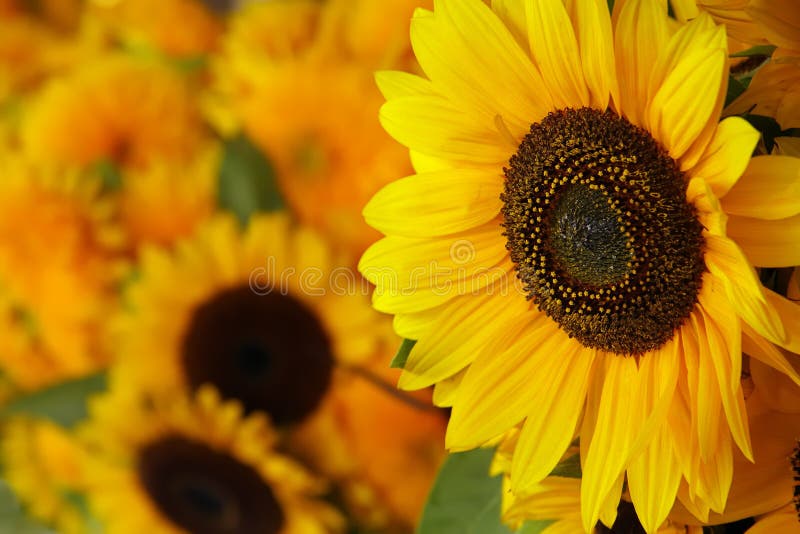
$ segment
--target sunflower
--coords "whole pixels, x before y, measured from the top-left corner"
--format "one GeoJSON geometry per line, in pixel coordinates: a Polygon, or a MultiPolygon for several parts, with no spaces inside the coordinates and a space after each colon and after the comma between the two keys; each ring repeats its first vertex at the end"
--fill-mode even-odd
{"type": "Polygon", "coordinates": [[[118,54],[110,54],[85,63],[67,76],[51,80],[30,106],[23,120],[21,136],[27,153],[32,160],[59,164],[85,166],[104,159],[124,167],[143,166],[159,159],[185,161],[200,148],[203,130],[199,114],[184,82],[177,73],[151,60],[118,54]],[[92,102],[91,113],[87,112],[87,102],[92,102]]]}
{"type": "Polygon", "coordinates": [[[83,473],[84,451],[74,437],[53,423],[23,418],[14,418],[5,423],[0,442],[0,452],[2,456],[4,478],[32,516],[58,528],[59,532],[67,534],[85,532],[85,521],[82,511],[68,498],[83,488],[83,473]]]}
{"type": "Polygon", "coordinates": [[[3,153],[0,189],[0,321],[4,335],[0,337],[0,366],[19,388],[32,389],[69,377],[80,376],[105,364],[109,356],[104,343],[105,330],[104,319],[115,304],[114,287],[121,272],[120,253],[123,242],[121,233],[111,219],[112,206],[99,198],[99,184],[77,174],[54,172],[3,153]]]}
{"type": "Polygon", "coordinates": [[[177,243],[174,253],[151,247],[144,249],[138,279],[128,287],[126,306],[115,327],[119,359],[113,379],[121,388],[129,384],[156,392],[183,387],[194,389],[207,382],[214,384],[224,397],[240,399],[247,411],[264,410],[278,426],[299,422],[313,412],[328,389],[336,362],[355,364],[372,358],[381,339],[380,320],[369,307],[368,301],[349,273],[339,268],[318,236],[309,230],[293,227],[286,214],[255,216],[242,236],[234,217],[218,216],[202,227],[194,238],[177,243]]]}
{"type": "Polygon", "coordinates": [[[142,169],[131,169],[123,172],[121,188],[117,197],[120,220],[133,246],[137,249],[147,243],[170,246],[180,239],[190,237],[203,222],[211,217],[216,204],[216,185],[221,156],[220,146],[215,143],[203,147],[189,161],[181,163],[167,160],[159,160],[142,169]]]}
{"type": "Polygon", "coordinates": [[[316,498],[325,491],[325,485],[302,469],[298,464],[275,452],[276,435],[263,414],[242,415],[242,406],[235,401],[223,402],[213,388],[205,386],[192,397],[173,394],[150,397],[149,402],[117,392],[92,401],[90,421],[79,431],[91,456],[86,463],[86,481],[90,505],[110,534],[203,532],[298,534],[338,532],[343,525],[338,513],[316,498]]]}
{"type": "Polygon", "coordinates": [[[662,3],[651,0],[616,2],[613,19],[602,1],[563,3],[557,0],[522,3],[441,0],[434,13],[419,9],[411,23],[412,45],[426,78],[395,72],[378,73],[378,82],[388,100],[380,112],[386,131],[411,150],[417,174],[388,185],[363,210],[368,223],[388,235],[363,254],[359,269],[376,287],[372,304],[381,311],[394,314],[397,333],[416,341],[398,385],[406,390],[441,384],[453,409],[445,443],[452,451],[478,447],[522,424],[510,474],[512,491],[519,494],[542,480],[554,467],[569,443],[579,434],[584,477],[581,490],[583,528],[588,532],[604,513],[614,513],[626,473],[632,501],[646,530],[653,533],[667,516],[683,477],[694,503],[701,509],[723,510],[732,476],[734,442],[749,459],[753,457],[740,382],[742,348],[800,382],[800,377],[767,340],[796,353],[800,350],[800,307],[761,286],[752,265],[788,266],[800,263],[799,248],[783,244],[800,229],[799,159],[751,155],[759,133],[736,116],[718,123],[727,83],[725,31],[704,14],[683,26],[671,26],[662,3]]]}
{"type": "Polygon", "coordinates": [[[771,117],[777,121],[781,129],[800,128],[800,57],[796,63],[780,63],[772,62],[759,69],[755,74],[747,90],[730,104],[725,111],[726,115],[749,113],[771,117]]]}
{"type": "MultiPolygon", "coordinates": [[[[408,154],[384,132],[376,118],[382,99],[374,84],[372,73],[375,61],[360,56],[384,54],[400,61],[401,44],[408,48],[407,40],[386,37],[390,42],[381,43],[382,31],[372,36],[365,35],[370,21],[381,20],[377,28],[392,27],[392,33],[403,34],[403,27],[385,14],[386,3],[376,2],[368,20],[347,21],[361,30],[352,32],[335,14],[343,7],[326,4],[322,12],[318,2],[273,2],[251,7],[236,19],[226,45],[226,53],[217,64],[218,91],[226,96],[233,118],[228,121],[239,124],[269,158],[274,166],[279,187],[288,205],[301,221],[325,235],[334,246],[359,256],[379,235],[364,223],[359,211],[366,201],[397,174],[412,171],[408,154]],[[273,12],[277,21],[293,12],[297,15],[287,34],[276,39],[272,24],[264,24],[265,16],[273,12]],[[345,43],[345,36],[349,39],[364,39],[385,48],[370,49],[366,43],[345,43]]],[[[393,9],[410,11],[409,2],[388,2],[393,9]]],[[[388,63],[400,68],[405,63],[388,63]]]]}
{"type": "Polygon", "coordinates": [[[113,33],[119,35],[124,44],[133,49],[156,49],[170,56],[183,57],[192,57],[204,55],[213,51],[222,32],[222,23],[218,18],[202,1],[193,0],[94,0],[91,13],[107,23],[113,33]]]}

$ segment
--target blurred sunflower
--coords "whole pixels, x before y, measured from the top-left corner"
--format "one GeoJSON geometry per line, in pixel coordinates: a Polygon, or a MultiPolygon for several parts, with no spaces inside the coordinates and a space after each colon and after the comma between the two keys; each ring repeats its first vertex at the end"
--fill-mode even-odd
{"type": "Polygon", "coordinates": [[[697,17],[701,11],[712,16],[717,23],[726,26],[732,52],[740,51],[754,46],[771,44],[779,48],[774,57],[793,56],[800,56],[800,4],[795,0],[670,0],[670,4],[677,19],[683,23],[697,17]]]}
{"type": "Polygon", "coordinates": [[[125,45],[135,50],[154,49],[174,57],[196,57],[212,52],[222,32],[222,21],[202,1],[194,0],[92,0],[91,13],[104,21],[125,45]]]}
{"type": "Polygon", "coordinates": [[[4,423],[0,447],[5,479],[32,516],[58,529],[63,534],[77,534],[85,532],[85,519],[83,513],[70,498],[83,488],[84,451],[74,437],[53,423],[23,418],[14,418],[4,423]]]}
{"type": "Polygon", "coordinates": [[[24,115],[21,134],[26,153],[33,161],[84,166],[105,160],[123,167],[138,167],[159,160],[187,161],[200,147],[203,137],[203,128],[198,110],[185,82],[178,74],[167,67],[151,60],[118,54],[105,56],[82,65],[66,77],[51,79],[24,115]],[[92,102],[92,113],[86,113],[86,102],[92,102]]]}
{"type": "Polygon", "coordinates": [[[361,363],[374,355],[381,338],[380,317],[373,313],[361,288],[331,257],[323,242],[311,231],[293,226],[285,214],[254,217],[242,236],[233,217],[219,216],[203,226],[193,239],[179,242],[174,253],[149,248],[143,252],[139,277],[129,288],[126,308],[118,322],[117,342],[119,361],[115,371],[120,387],[143,387],[157,391],[167,391],[184,386],[194,389],[211,382],[224,397],[240,399],[246,411],[265,410],[277,426],[298,422],[313,412],[329,387],[335,363],[361,363]]]}
{"type": "Polygon", "coordinates": [[[419,174],[388,185],[363,210],[368,223],[388,235],[365,252],[359,269],[377,288],[372,301],[376,309],[394,314],[397,333],[417,340],[398,384],[408,390],[446,382],[453,408],[446,445],[455,451],[477,447],[522,424],[511,468],[511,489],[520,494],[546,477],[577,433],[580,437],[583,477],[581,492],[583,529],[589,531],[601,517],[615,514],[625,474],[634,506],[647,532],[663,524],[684,477],[698,509],[724,510],[733,470],[732,442],[753,458],[740,381],[742,344],[755,345],[748,353],[800,380],[784,356],[761,348],[769,340],[794,352],[800,351],[800,308],[761,286],[749,259],[767,267],[800,264],[797,247],[784,247],[780,240],[800,224],[800,194],[795,187],[800,159],[770,156],[750,158],[759,134],[740,117],[718,122],[726,91],[726,33],[705,14],[679,28],[669,23],[664,3],[653,0],[616,2],[613,22],[603,1],[564,3],[557,0],[524,3],[441,0],[433,13],[419,9],[411,23],[412,45],[427,79],[394,71],[377,77],[387,100],[380,113],[386,131],[411,150],[419,174]],[[520,286],[508,288],[512,271],[520,286]]]}
{"type": "Polygon", "coordinates": [[[0,366],[19,388],[32,389],[69,377],[79,376],[97,368],[107,362],[108,354],[104,345],[104,321],[115,302],[114,287],[121,270],[118,254],[122,246],[122,235],[111,220],[112,206],[98,197],[99,185],[76,174],[55,173],[29,164],[5,153],[2,162],[3,179],[0,183],[0,321],[4,335],[0,337],[0,366]]]}
{"type": "Polygon", "coordinates": [[[148,243],[170,246],[178,240],[193,235],[202,222],[210,218],[216,206],[216,188],[221,155],[220,145],[212,143],[200,148],[186,163],[167,160],[157,160],[145,168],[140,169],[134,168],[122,172],[121,186],[117,198],[120,221],[132,246],[137,249],[148,243]]]}
{"type": "MultiPolygon", "coordinates": [[[[312,2],[270,2],[243,11],[234,22],[225,47],[226,53],[216,64],[217,91],[223,94],[233,116],[228,122],[237,122],[265,153],[274,165],[279,186],[288,205],[301,221],[327,236],[335,246],[358,256],[379,235],[363,222],[360,211],[366,201],[397,174],[411,171],[407,151],[390,140],[376,119],[382,100],[373,80],[374,59],[362,55],[388,54],[392,59],[408,47],[405,26],[385,13],[388,4],[394,12],[410,12],[411,5],[423,2],[359,2],[370,8],[363,11],[351,10],[366,19],[339,16],[343,3],[325,4],[324,8],[312,2]],[[271,32],[260,21],[272,12],[278,21],[290,17],[293,12],[297,14],[287,34],[271,32]],[[398,35],[390,37],[382,31],[371,34],[374,28],[390,28],[398,35]],[[368,50],[367,42],[385,47],[368,50]],[[245,16],[251,13],[260,14],[252,19],[245,16]],[[355,44],[342,41],[357,40],[355,44]]],[[[401,67],[406,63],[389,63],[383,65],[401,67]]]]}
{"type": "Polygon", "coordinates": [[[243,417],[241,404],[234,402],[223,402],[213,388],[205,386],[192,398],[173,395],[151,397],[148,402],[121,394],[95,399],[91,406],[91,420],[79,431],[92,455],[86,461],[86,479],[90,504],[109,534],[163,534],[221,532],[229,533],[320,534],[342,531],[342,520],[338,513],[317,498],[326,488],[322,482],[314,478],[293,461],[274,452],[277,436],[262,413],[243,417]]]}

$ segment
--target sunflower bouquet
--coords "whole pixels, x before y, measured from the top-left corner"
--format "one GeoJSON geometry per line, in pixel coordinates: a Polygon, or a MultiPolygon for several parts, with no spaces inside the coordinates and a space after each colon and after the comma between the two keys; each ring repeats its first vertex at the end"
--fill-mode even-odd
{"type": "Polygon", "coordinates": [[[0,500],[0,532],[88,534],[363,534],[800,533],[800,124],[800,1],[783,0],[0,0],[0,500]]]}

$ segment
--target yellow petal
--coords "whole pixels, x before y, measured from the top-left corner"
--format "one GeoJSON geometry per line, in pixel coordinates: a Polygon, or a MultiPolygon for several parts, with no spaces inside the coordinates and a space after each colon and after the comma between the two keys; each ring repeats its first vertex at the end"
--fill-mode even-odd
{"type": "Polygon", "coordinates": [[[736,241],[752,264],[764,267],[790,267],[800,264],[800,233],[800,214],[785,219],[775,220],[767,220],[747,217],[731,216],[728,221],[727,228],[728,236],[736,241]]]}
{"type": "Polygon", "coordinates": [[[724,48],[710,50],[700,48],[687,53],[666,77],[650,103],[648,124],[650,130],[665,147],[673,159],[679,160],[711,121],[717,121],[716,117],[712,117],[716,101],[716,92],[720,86],[726,62],[726,52],[724,48]]]}
{"type": "MultiPolygon", "coordinates": [[[[718,236],[706,235],[706,243],[707,249],[705,261],[710,272],[721,281],[730,302],[742,319],[755,328],[769,339],[779,342],[785,339],[785,331],[777,314],[771,305],[767,302],[761,285],[753,269],[747,261],[741,250],[732,240],[718,236]]],[[[711,291],[719,291],[716,286],[711,291]]]]}
{"type": "Polygon", "coordinates": [[[666,46],[669,36],[666,11],[660,3],[646,0],[629,0],[619,9],[615,29],[615,54],[619,83],[620,101],[615,103],[617,108],[629,121],[638,126],[643,126],[645,107],[648,101],[648,87],[651,73],[661,50],[666,46]]]}
{"type": "Polygon", "coordinates": [[[741,117],[729,117],[719,124],[704,155],[694,168],[689,171],[690,176],[701,176],[709,185],[718,198],[724,196],[739,179],[750,161],[752,153],[760,138],[760,133],[741,117]]]}
{"type": "Polygon", "coordinates": [[[375,73],[375,82],[386,100],[410,96],[435,95],[431,82],[424,78],[406,72],[398,71],[379,71],[375,73]]]}
{"type": "Polygon", "coordinates": [[[495,172],[489,172],[482,169],[460,169],[414,175],[388,184],[373,197],[364,208],[363,214],[368,224],[385,234],[412,237],[426,237],[441,236],[466,230],[487,223],[499,214],[502,204],[500,197],[503,187],[503,178],[495,172]]]}
{"type": "Polygon", "coordinates": [[[528,131],[531,123],[540,120],[552,107],[552,101],[543,89],[542,77],[508,30],[493,12],[480,0],[445,0],[437,2],[435,16],[414,17],[411,26],[411,41],[416,56],[423,70],[441,92],[465,104],[466,108],[491,120],[498,114],[502,116],[515,136],[521,137],[528,131]]]}
{"type": "Polygon", "coordinates": [[[727,214],[771,220],[788,218],[800,213],[800,159],[794,157],[773,155],[752,158],[745,172],[736,184],[722,200],[722,204],[727,214]]]}
{"type": "Polygon", "coordinates": [[[774,343],[796,354],[800,354],[800,304],[789,300],[768,289],[765,288],[764,292],[768,303],[777,313],[785,330],[785,337],[780,340],[770,339],[774,343]]]}
{"type": "Polygon", "coordinates": [[[506,163],[513,151],[508,149],[501,134],[496,130],[493,122],[486,121],[480,122],[481,117],[472,115],[455,107],[444,98],[433,96],[410,96],[390,100],[381,107],[379,117],[382,126],[395,140],[412,149],[434,157],[473,163],[494,164],[500,165],[506,163]]]}
{"type": "Polygon", "coordinates": [[[524,3],[518,0],[492,0],[491,5],[492,9],[503,22],[512,34],[522,50],[529,54],[529,43],[527,31],[527,23],[524,3]]]}
{"type": "Polygon", "coordinates": [[[742,324],[742,329],[744,336],[742,340],[742,348],[743,352],[752,357],[757,359],[765,364],[786,375],[800,387],[800,376],[792,365],[774,345],[765,339],[753,329],[746,324],[742,324]]]}
{"type": "Polygon", "coordinates": [[[529,43],[532,56],[542,72],[546,74],[543,78],[545,85],[549,90],[556,108],[582,107],[590,105],[589,93],[581,68],[581,60],[578,49],[578,44],[574,34],[571,21],[564,7],[562,0],[538,0],[525,4],[527,18],[529,43]]]}
{"type": "Polygon", "coordinates": [[[409,355],[405,368],[409,373],[401,376],[398,386],[403,389],[420,389],[453,375],[471,363],[491,340],[503,336],[507,325],[528,311],[530,304],[523,295],[514,293],[508,295],[488,292],[480,295],[469,295],[455,299],[444,306],[427,335],[419,339],[409,355]],[[492,317],[492,321],[487,321],[486,317],[492,317]]]}
{"type": "Polygon", "coordinates": [[[531,312],[506,328],[504,336],[496,343],[491,344],[482,351],[467,372],[461,384],[459,394],[453,409],[446,436],[447,449],[461,450],[474,448],[500,435],[523,420],[530,410],[531,377],[536,377],[539,368],[547,358],[552,358],[552,352],[556,347],[551,343],[554,330],[559,327],[541,312],[531,312]]]}
{"type": "Polygon", "coordinates": [[[681,472],[672,445],[672,440],[669,434],[670,429],[665,425],[656,431],[656,435],[644,451],[633,459],[627,470],[628,490],[640,521],[646,532],[656,532],[669,513],[674,503],[681,478],[681,472]]]}
{"type": "Polygon", "coordinates": [[[588,384],[592,377],[592,370],[595,360],[595,351],[586,349],[559,330],[553,334],[553,339],[543,344],[539,350],[547,352],[549,347],[563,347],[557,358],[552,351],[547,354],[536,371],[536,379],[539,385],[530,391],[528,413],[514,454],[511,472],[512,492],[522,492],[545,477],[557,464],[575,435],[579,417],[582,413],[588,384]]]}
{"type": "Polygon", "coordinates": [[[577,36],[580,52],[583,74],[591,96],[591,106],[603,110],[608,107],[610,95],[617,102],[619,98],[619,92],[616,71],[613,34],[607,3],[602,0],[567,0],[567,9],[570,14],[577,36]]]}
{"type": "Polygon", "coordinates": [[[463,378],[466,373],[466,369],[462,369],[458,373],[439,382],[434,387],[433,398],[433,402],[436,406],[445,407],[450,407],[454,404],[456,396],[463,378]]]}
{"type": "Polygon", "coordinates": [[[593,433],[583,465],[583,480],[581,488],[582,517],[585,530],[589,532],[597,522],[606,497],[625,468],[634,438],[635,431],[632,427],[635,409],[633,392],[639,387],[635,358],[608,356],[606,360],[606,372],[593,433]]]}

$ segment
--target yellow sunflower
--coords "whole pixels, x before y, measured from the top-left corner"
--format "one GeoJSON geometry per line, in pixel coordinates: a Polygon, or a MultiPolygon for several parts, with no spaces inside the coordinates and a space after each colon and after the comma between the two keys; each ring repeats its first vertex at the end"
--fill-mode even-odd
{"type": "Polygon", "coordinates": [[[240,399],[247,411],[264,410],[278,426],[298,422],[314,411],[328,388],[335,363],[360,363],[373,357],[381,339],[380,318],[369,306],[366,292],[347,270],[334,268],[338,265],[316,233],[293,226],[286,214],[255,216],[242,236],[234,217],[219,216],[205,224],[194,238],[177,243],[174,253],[155,248],[144,249],[138,278],[128,289],[126,306],[115,327],[119,359],[114,375],[115,384],[165,392],[179,387],[196,388],[210,381],[224,397],[240,399]]]}
{"type": "Polygon", "coordinates": [[[199,113],[185,83],[176,72],[151,60],[118,54],[112,54],[87,62],[65,77],[52,79],[26,111],[21,134],[27,154],[36,161],[85,166],[101,160],[109,160],[123,167],[143,166],[158,159],[186,160],[201,147],[203,129],[199,113]],[[86,107],[91,102],[91,111],[86,107]]]}
{"type": "Polygon", "coordinates": [[[144,169],[131,169],[122,172],[122,184],[117,198],[120,221],[133,247],[138,248],[147,243],[170,246],[180,239],[190,237],[203,222],[210,218],[216,206],[216,191],[221,152],[219,143],[202,147],[188,162],[178,162],[167,160],[157,160],[144,169]]]}
{"type": "Polygon", "coordinates": [[[718,122],[726,90],[726,33],[704,14],[682,27],[670,25],[664,4],[654,0],[617,1],[611,18],[605,2],[513,1],[441,0],[433,12],[418,10],[411,24],[412,45],[426,78],[395,72],[379,73],[378,82],[388,100],[380,112],[386,131],[410,149],[418,174],[389,184],[363,210],[368,223],[388,235],[363,254],[359,269],[376,287],[373,306],[394,315],[398,334],[417,340],[398,384],[407,390],[440,384],[453,408],[446,443],[452,451],[478,447],[522,423],[511,469],[511,489],[518,494],[545,478],[574,437],[579,434],[584,477],[581,490],[583,528],[588,532],[603,513],[614,513],[625,476],[633,503],[645,528],[653,533],[667,516],[683,478],[698,508],[722,511],[731,482],[734,444],[749,458],[753,457],[740,382],[742,349],[800,381],[800,377],[767,340],[796,353],[800,350],[800,307],[761,286],[752,265],[786,266],[800,263],[795,237],[800,229],[799,159],[773,156],[751,157],[759,134],[740,117],[718,122]]]}
{"type": "Polygon", "coordinates": [[[23,418],[15,418],[5,423],[0,442],[4,478],[32,516],[58,528],[59,532],[69,534],[85,532],[85,519],[81,510],[69,498],[83,489],[83,465],[85,452],[75,438],[63,429],[47,421],[39,421],[23,418]]]}
{"type": "Polygon", "coordinates": [[[268,533],[277,534],[320,534],[340,531],[344,525],[337,512],[316,498],[326,490],[325,485],[291,460],[274,452],[277,436],[263,413],[244,416],[242,406],[235,401],[223,402],[213,388],[205,386],[191,398],[175,394],[152,397],[148,401],[118,393],[95,399],[91,406],[91,419],[80,431],[90,454],[86,466],[86,482],[90,504],[109,534],[176,534],[184,532],[268,533]]]}
{"type": "MultiPolygon", "coordinates": [[[[322,233],[338,247],[358,256],[380,235],[365,224],[360,214],[361,208],[372,195],[399,174],[412,172],[408,154],[383,131],[376,117],[383,100],[375,86],[372,73],[375,61],[364,56],[385,54],[392,60],[385,66],[404,67],[402,50],[408,48],[405,26],[385,12],[386,2],[362,2],[371,8],[363,12],[348,6],[348,13],[362,13],[367,19],[349,20],[346,26],[338,15],[344,3],[338,1],[321,8],[318,2],[271,2],[245,9],[234,22],[232,31],[226,41],[226,53],[217,63],[218,91],[226,96],[233,118],[264,152],[275,167],[278,184],[287,203],[302,222],[322,233]],[[292,12],[297,15],[286,34],[271,31],[275,24],[264,23],[268,15],[273,13],[276,21],[288,19],[292,12]],[[349,43],[345,40],[363,38],[365,42],[349,43]],[[375,36],[364,33],[375,27],[375,36]]],[[[394,12],[411,11],[410,5],[424,2],[388,2],[394,12]]]]}
{"type": "Polygon", "coordinates": [[[92,14],[105,21],[127,46],[135,49],[148,48],[155,49],[171,56],[198,56],[212,52],[222,31],[222,21],[202,1],[194,0],[92,0],[92,14]]]}
{"type": "Polygon", "coordinates": [[[19,388],[32,389],[69,377],[82,375],[107,363],[108,355],[104,342],[106,317],[115,304],[114,287],[121,271],[119,256],[122,245],[122,235],[111,220],[112,206],[99,198],[99,185],[78,175],[52,172],[3,153],[1,168],[3,179],[0,183],[0,322],[4,333],[0,338],[0,366],[19,388]]]}

